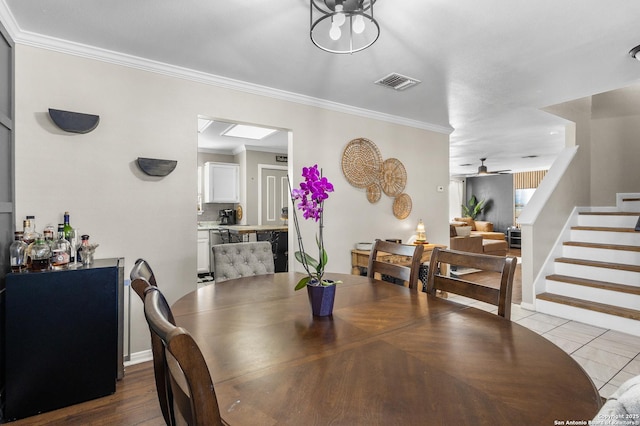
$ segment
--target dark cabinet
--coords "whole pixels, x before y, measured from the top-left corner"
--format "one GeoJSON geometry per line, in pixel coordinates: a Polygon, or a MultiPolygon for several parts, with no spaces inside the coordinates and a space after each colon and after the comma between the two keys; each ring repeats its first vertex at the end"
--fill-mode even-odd
{"type": "Polygon", "coordinates": [[[123,259],[98,259],[90,266],[72,270],[14,274],[6,275],[5,304],[5,382],[3,420],[11,420],[25,417],[111,394],[115,392],[116,380],[122,367],[121,334],[121,312],[123,259]]]}
{"type": "Polygon", "coordinates": [[[507,230],[507,235],[508,243],[510,248],[521,248],[521,229],[516,227],[509,227],[507,230]]]}

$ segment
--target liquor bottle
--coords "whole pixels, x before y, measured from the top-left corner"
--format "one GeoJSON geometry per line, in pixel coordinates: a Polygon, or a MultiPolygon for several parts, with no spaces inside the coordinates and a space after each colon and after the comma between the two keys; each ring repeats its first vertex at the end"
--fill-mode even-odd
{"type": "Polygon", "coordinates": [[[37,235],[34,231],[32,227],[30,218],[23,221],[23,233],[22,240],[27,246],[26,253],[27,269],[30,270],[31,268],[31,251],[32,247],[35,242],[37,235]]]}
{"type": "Polygon", "coordinates": [[[43,234],[45,242],[49,245],[52,250],[55,242],[54,235],[54,231],[52,227],[48,226],[43,230],[43,234]]]}
{"type": "Polygon", "coordinates": [[[71,241],[71,232],[73,228],[70,225],[69,217],[69,213],[68,211],[64,213],[64,237],[67,241],[71,241]]]}
{"type": "Polygon", "coordinates": [[[16,231],[14,235],[14,242],[10,246],[10,263],[12,272],[21,272],[27,269],[27,245],[23,240],[23,231],[16,231]]]}
{"type": "Polygon", "coordinates": [[[34,243],[31,248],[31,271],[41,271],[48,270],[50,266],[51,250],[48,244],[44,241],[43,237],[39,236],[34,243]]]}
{"type": "Polygon", "coordinates": [[[77,251],[77,261],[87,263],[87,262],[82,261],[86,254],[82,251],[85,247],[89,246],[89,235],[86,235],[86,234],[81,236],[81,244],[77,251]]]}
{"type": "Polygon", "coordinates": [[[51,264],[53,269],[56,270],[67,269],[71,258],[70,254],[71,246],[69,242],[64,238],[64,225],[59,223],[58,228],[58,238],[55,242],[52,251],[51,264]]]}
{"type": "Polygon", "coordinates": [[[33,233],[37,234],[37,231],[35,217],[34,215],[27,215],[26,218],[30,223],[30,226],[33,233]]]}
{"type": "Polygon", "coordinates": [[[28,245],[32,244],[35,240],[37,235],[36,234],[33,227],[32,223],[30,219],[25,219],[23,222],[23,241],[28,245]]]}

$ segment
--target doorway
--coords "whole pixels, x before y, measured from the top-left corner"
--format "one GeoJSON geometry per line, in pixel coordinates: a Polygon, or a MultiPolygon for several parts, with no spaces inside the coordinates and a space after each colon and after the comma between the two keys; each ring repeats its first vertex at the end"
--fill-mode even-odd
{"type": "Polygon", "coordinates": [[[283,221],[281,218],[282,209],[288,205],[288,197],[287,166],[279,166],[259,164],[259,190],[258,194],[260,210],[259,221],[259,225],[281,225],[283,221]]]}

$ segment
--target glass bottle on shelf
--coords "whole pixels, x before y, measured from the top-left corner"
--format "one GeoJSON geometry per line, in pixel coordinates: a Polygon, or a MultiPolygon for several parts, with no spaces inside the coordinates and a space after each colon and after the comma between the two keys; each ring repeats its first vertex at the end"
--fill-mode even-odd
{"type": "Polygon", "coordinates": [[[70,216],[68,211],[67,210],[64,214],[64,237],[67,241],[71,241],[71,232],[73,229],[70,225],[70,216]]]}
{"type": "Polygon", "coordinates": [[[48,270],[50,266],[51,250],[49,244],[45,242],[44,238],[39,236],[33,244],[31,248],[31,271],[41,271],[48,270]]]}
{"type": "Polygon", "coordinates": [[[58,238],[55,242],[52,250],[51,263],[53,270],[67,269],[70,261],[70,257],[71,246],[69,242],[64,238],[64,225],[59,223],[58,228],[58,238]]]}
{"type": "Polygon", "coordinates": [[[23,241],[28,245],[32,244],[35,241],[37,234],[36,234],[31,221],[30,219],[25,219],[23,222],[23,241]]]}
{"type": "Polygon", "coordinates": [[[54,235],[54,231],[52,227],[48,226],[43,230],[43,234],[45,242],[49,245],[52,250],[55,242],[54,235]]]}
{"type": "Polygon", "coordinates": [[[14,242],[10,246],[9,250],[10,264],[12,272],[21,272],[27,269],[27,244],[23,240],[23,231],[16,231],[14,235],[14,242]]]}
{"type": "Polygon", "coordinates": [[[27,246],[26,253],[27,269],[31,270],[31,251],[32,247],[35,242],[37,235],[34,231],[30,219],[25,219],[23,222],[23,233],[22,240],[27,246]]]}

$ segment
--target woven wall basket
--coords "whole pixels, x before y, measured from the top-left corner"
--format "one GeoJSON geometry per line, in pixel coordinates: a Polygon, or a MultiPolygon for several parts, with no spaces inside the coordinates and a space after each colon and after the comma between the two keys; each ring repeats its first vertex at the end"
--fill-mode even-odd
{"type": "Polygon", "coordinates": [[[399,219],[406,219],[409,215],[412,209],[412,201],[409,195],[405,193],[402,193],[395,198],[393,204],[393,212],[395,217],[399,219]]]}
{"type": "Polygon", "coordinates": [[[359,188],[366,188],[373,183],[375,183],[379,181],[382,162],[382,157],[378,148],[372,141],[364,138],[358,138],[350,141],[344,149],[342,157],[342,170],[345,177],[352,186],[359,188]]]}
{"type": "Polygon", "coordinates": [[[367,187],[367,199],[371,204],[375,203],[379,201],[381,197],[381,192],[382,192],[379,184],[377,183],[373,183],[368,186],[367,187]]]}
{"type": "Polygon", "coordinates": [[[389,158],[383,162],[381,170],[381,187],[385,194],[391,197],[395,197],[401,194],[406,186],[407,176],[406,170],[403,164],[397,158],[389,158]]]}

